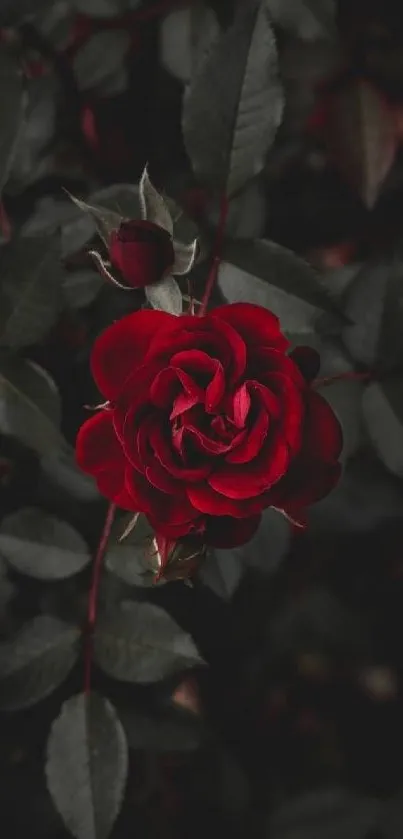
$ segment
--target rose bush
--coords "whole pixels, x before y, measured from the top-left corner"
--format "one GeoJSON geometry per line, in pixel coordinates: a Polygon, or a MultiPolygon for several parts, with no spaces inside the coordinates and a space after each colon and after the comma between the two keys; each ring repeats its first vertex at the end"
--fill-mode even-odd
{"type": "Polygon", "coordinates": [[[246,542],[257,528],[262,510],[272,505],[297,520],[306,506],[326,495],[339,479],[342,432],[338,421],[326,401],[310,386],[319,366],[316,352],[303,347],[287,355],[288,342],[280,330],[278,320],[271,312],[250,303],[220,306],[204,317],[176,317],[160,311],[140,310],[113,324],[97,339],[92,352],[92,373],[101,392],[108,401],[106,407],[86,421],[77,435],[77,460],[82,469],[96,477],[100,492],[124,509],[145,512],[155,530],[172,540],[188,534],[202,534],[207,544],[231,546],[246,542]]]}
{"type": "Polygon", "coordinates": [[[157,283],[164,277],[174,265],[175,255],[172,237],[167,231],[158,225],[148,220],[130,220],[122,222],[119,228],[111,234],[109,245],[109,254],[112,265],[119,270],[125,283],[129,286],[135,288],[140,288],[157,283]]]}

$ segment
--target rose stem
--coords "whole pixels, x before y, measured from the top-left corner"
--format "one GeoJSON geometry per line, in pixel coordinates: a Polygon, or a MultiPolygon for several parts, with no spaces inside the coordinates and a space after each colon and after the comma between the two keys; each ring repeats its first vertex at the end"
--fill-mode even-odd
{"type": "Polygon", "coordinates": [[[222,247],[229,206],[227,195],[223,195],[220,204],[220,215],[213,253],[212,262],[200,308],[197,314],[200,317],[206,314],[209,301],[217,276],[219,267],[221,260],[222,247]]]}
{"type": "Polygon", "coordinates": [[[353,371],[349,371],[342,373],[333,375],[333,376],[316,379],[313,383],[313,387],[324,387],[333,383],[337,381],[347,380],[352,381],[369,381],[373,380],[374,376],[371,372],[363,372],[361,373],[353,371]]]}
{"type": "Polygon", "coordinates": [[[85,674],[84,679],[84,690],[87,696],[90,692],[91,684],[92,644],[92,637],[96,619],[96,614],[99,584],[103,560],[109,539],[116,509],[116,505],[112,502],[109,506],[97,550],[94,558],[91,583],[88,599],[86,635],[86,643],[84,667],[85,674]]]}
{"type": "Polygon", "coordinates": [[[0,202],[0,229],[6,241],[10,241],[12,234],[12,229],[10,221],[3,202],[0,202]]]}

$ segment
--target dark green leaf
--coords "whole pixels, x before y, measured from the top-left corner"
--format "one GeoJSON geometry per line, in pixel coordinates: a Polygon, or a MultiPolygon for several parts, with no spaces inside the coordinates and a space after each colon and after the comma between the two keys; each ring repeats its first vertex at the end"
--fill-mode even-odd
{"type": "Polygon", "coordinates": [[[233,240],[226,243],[223,249],[223,262],[220,267],[218,278],[218,284],[226,300],[231,303],[238,302],[251,302],[268,308],[278,316],[283,330],[296,335],[312,331],[321,313],[328,314],[328,330],[338,330],[343,323],[343,316],[325,288],[318,273],[311,266],[288,249],[267,240],[257,240],[246,242],[233,240]]]}
{"type": "Polygon", "coordinates": [[[191,637],[183,631],[165,611],[155,605],[145,602],[128,602],[121,603],[121,607],[112,614],[105,615],[99,622],[94,636],[94,655],[96,663],[109,675],[119,680],[138,683],[154,682],[174,674],[203,663],[191,637]]]}
{"type": "Polygon", "coordinates": [[[55,449],[62,448],[66,445],[60,431],[61,411],[60,398],[55,384],[47,372],[32,362],[15,357],[10,359],[0,355],[0,430],[3,434],[14,437],[40,455],[44,455],[55,449]]]}
{"type": "Polygon", "coordinates": [[[58,486],[70,495],[82,502],[89,502],[98,500],[100,497],[95,481],[92,477],[80,470],[75,461],[75,453],[66,446],[66,448],[51,452],[42,458],[41,465],[43,472],[52,484],[58,486]]]}
{"type": "Polygon", "coordinates": [[[84,269],[65,272],[63,280],[63,292],[67,305],[72,309],[78,309],[83,308],[89,305],[94,301],[101,289],[104,283],[102,276],[96,270],[84,269]]]}
{"type": "Polygon", "coordinates": [[[273,142],[283,113],[283,97],[278,75],[276,44],[264,2],[239,4],[235,20],[231,27],[218,38],[198,66],[185,95],[182,126],[186,147],[196,174],[231,196],[239,190],[263,168],[266,153],[273,142]]]}
{"type": "Polygon", "coordinates": [[[154,309],[158,309],[174,315],[178,315],[182,314],[182,294],[178,284],[173,276],[167,276],[160,282],[146,287],[145,291],[147,299],[150,304],[154,309]]]}
{"type": "MultiPolygon", "coordinates": [[[[0,98],[1,108],[0,131],[0,193],[7,179],[13,160],[22,126],[25,99],[24,94],[22,72],[16,54],[2,42],[0,46],[0,98]]],[[[7,16],[3,3],[0,8],[0,25],[7,16]]],[[[12,0],[9,5],[11,11],[15,9],[16,3],[12,0]]]]}
{"type": "Polygon", "coordinates": [[[65,679],[77,660],[79,647],[80,629],[48,615],[40,615],[25,625],[19,633],[11,640],[0,644],[0,709],[5,710],[19,710],[30,706],[43,699],[55,690],[65,679]]]}
{"type": "Polygon", "coordinates": [[[187,752],[199,748],[202,734],[201,727],[194,720],[186,719],[181,714],[172,712],[158,713],[153,708],[149,714],[132,707],[124,709],[119,709],[119,714],[128,739],[129,747],[135,750],[142,750],[156,752],[187,752]]]}
{"type": "Polygon", "coordinates": [[[335,35],[336,30],[335,21],[336,9],[334,0],[266,0],[267,8],[272,20],[275,25],[283,28],[287,31],[303,40],[311,41],[335,35]]]}
{"type": "Polygon", "coordinates": [[[389,370],[403,364],[403,264],[401,256],[397,255],[386,261],[376,261],[363,266],[348,289],[345,306],[345,311],[351,322],[342,332],[342,339],[352,357],[360,363],[383,370],[389,370]]]}
{"type": "Polygon", "coordinates": [[[89,696],[80,693],[66,701],[62,707],[60,715],[53,723],[47,746],[46,776],[48,788],[54,804],[69,831],[78,839],[107,839],[121,807],[128,773],[128,750],[125,734],[115,710],[108,700],[92,692],[89,696]]]}
{"type": "Polygon", "coordinates": [[[381,382],[373,382],[365,390],[363,396],[363,414],[365,425],[376,452],[384,465],[395,475],[403,478],[403,391],[401,374],[381,382]]]}
{"type": "Polygon", "coordinates": [[[15,350],[36,343],[46,335],[57,319],[61,306],[61,288],[62,272],[60,250],[60,242],[58,237],[23,237],[12,241],[1,250],[0,257],[0,345],[15,350]]]}
{"type": "Polygon", "coordinates": [[[120,29],[115,31],[105,31],[97,32],[84,42],[75,54],[73,62],[73,68],[79,89],[83,91],[100,88],[103,94],[108,83],[123,68],[130,44],[130,33],[120,29]]]}
{"type": "Polygon", "coordinates": [[[283,806],[276,810],[270,818],[269,827],[270,839],[342,839],[368,839],[371,829],[376,827],[378,814],[380,807],[379,802],[359,796],[349,791],[336,787],[330,787],[307,793],[286,801],[283,806]]]}
{"type": "Polygon", "coordinates": [[[3,518],[0,527],[0,553],[14,569],[23,574],[42,580],[57,580],[64,579],[80,572],[91,561],[87,546],[80,534],[67,523],[49,515],[39,508],[24,508],[3,518]]]}

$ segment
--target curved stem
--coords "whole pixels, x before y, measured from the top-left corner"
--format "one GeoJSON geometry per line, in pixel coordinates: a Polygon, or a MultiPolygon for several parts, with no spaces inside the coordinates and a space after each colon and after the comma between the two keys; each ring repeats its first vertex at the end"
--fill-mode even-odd
{"type": "Polygon", "coordinates": [[[221,199],[220,208],[220,215],[215,242],[212,262],[200,308],[197,314],[201,317],[206,314],[211,294],[217,277],[221,259],[222,247],[224,236],[226,223],[228,215],[229,204],[227,196],[223,195],[221,199]]]}
{"type": "Polygon", "coordinates": [[[86,630],[87,638],[84,667],[85,672],[84,683],[84,690],[87,695],[90,693],[91,685],[92,643],[92,635],[96,620],[96,616],[98,593],[103,560],[105,555],[116,510],[116,505],[112,502],[109,506],[104,525],[96,553],[94,558],[91,585],[88,599],[87,622],[86,630]]]}
{"type": "Polygon", "coordinates": [[[327,377],[321,378],[314,380],[313,385],[315,388],[322,387],[332,384],[337,381],[360,381],[364,382],[373,380],[374,376],[371,372],[364,372],[346,371],[346,372],[327,377]]]}

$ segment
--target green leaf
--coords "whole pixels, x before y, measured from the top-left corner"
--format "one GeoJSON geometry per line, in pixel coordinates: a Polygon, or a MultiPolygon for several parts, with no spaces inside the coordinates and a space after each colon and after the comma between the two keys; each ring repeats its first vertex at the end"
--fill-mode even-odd
{"type": "Polygon", "coordinates": [[[158,309],[174,315],[178,315],[182,314],[182,294],[177,282],[172,276],[167,276],[158,283],[152,285],[146,286],[145,293],[148,301],[154,309],[158,309]]]}
{"type": "Polygon", "coordinates": [[[380,804],[377,800],[358,795],[340,787],[320,787],[319,789],[290,798],[270,815],[268,833],[271,839],[342,839],[366,839],[377,826],[380,804]]]}
{"type": "Polygon", "coordinates": [[[11,640],[0,644],[0,710],[15,711],[29,707],[52,693],[65,679],[77,660],[79,649],[80,629],[48,615],[40,615],[25,625],[17,635],[11,640]]]}
{"type": "Polygon", "coordinates": [[[137,683],[156,682],[166,677],[203,663],[191,637],[178,626],[170,615],[160,608],[147,602],[134,602],[126,601],[115,611],[104,616],[99,620],[94,637],[94,657],[97,664],[109,675],[116,679],[137,683]]]}
{"type": "Polygon", "coordinates": [[[364,391],[362,404],[364,421],[367,431],[378,456],[387,469],[395,475],[403,478],[403,391],[401,374],[381,382],[373,382],[364,391]]]}
{"type": "Polygon", "coordinates": [[[278,76],[277,49],[264,1],[258,3],[239,4],[234,23],[213,44],[207,54],[198,64],[197,70],[185,94],[182,126],[186,148],[196,174],[230,197],[262,170],[266,154],[272,144],[283,114],[283,95],[278,76]]]}
{"type": "Polygon", "coordinates": [[[3,518],[0,527],[0,553],[14,569],[23,574],[41,580],[61,580],[78,573],[90,562],[90,556],[87,545],[79,533],[67,523],[46,513],[39,508],[23,508],[3,518]]]}
{"type": "Polygon", "coordinates": [[[345,311],[351,323],[342,330],[342,340],[354,360],[378,370],[389,371],[403,364],[403,262],[400,254],[394,254],[389,260],[377,260],[363,265],[348,289],[345,304],[345,311]]]}
{"type": "Polygon", "coordinates": [[[3,434],[14,437],[41,456],[53,450],[65,447],[66,443],[60,431],[61,413],[60,397],[55,384],[47,372],[32,362],[15,357],[9,358],[0,355],[0,430],[3,434]]]}
{"type": "Polygon", "coordinates": [[[338,331],[345,320],[342,314],[322,283],[319,274],[307,263],[289,250],[268,240],[240,241],[233,240],[223,244],[223,261],[219,269],[218,284],[225,298],[229,303],[240,302],[251,302],[269,309],[279,317],[281,326],[285,331],[297,335],[308,332],[317,324],[319,316],[325,312],[328,316],[327,330],[338,331]]]}
{"type": "MultiPolygon", "coordinates": [[[[0,132],[0,193],[8,177],[22,128],[25,100],[22,72],[16,53],[3,42],[0,45],[0,93],[1,109],[0,132]]],[[[5,10],[2,5],[0,12],[0,25],[5,15],[5,10]]],[[[16,7],[14,0],[10,4],[10,10],[16,7]]]]}
{"type": "Polygon", "coordinates": [[[68,830],[78,839],[107,839],[121,807],[128,774],[128,749],[124,730],[114,708],[108,700],[95,693],[89,695],[79,694],[69,699],[63,704],[60,715],[53,723],[47,745],[46,775],[48,788],[54,804],[68,830]]]}
{"type": "Polygon", "coordinates": [[[267,9],[273,22],[277,26],[306,41],[315,41],[322,38],[334,37],[337,32],[335,21],[336,13],[336,6],[334,0],[266,0],[267,9]]]}
{"type": "Polygon", "coordinates": [[[78,309],[83,308],[91,304],[95,299],[103,286],[104,282],[103,278],[97,271],[88,269],[77,270],[65,272],[62,285],[64,298],[68,306],[72,309],[78,309]]]}
{"type": "Polygon", "coordinates": [[[56,321],[61,307],[61,290],[62,272],[59,237],[23,237],[12,241],[0,250],[0,345],[15,350],[38,342],[47,334],[56,321]]]}

